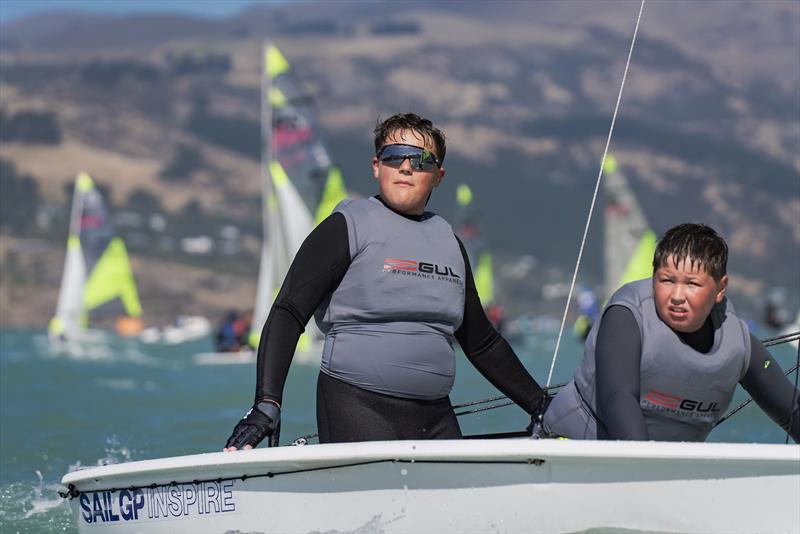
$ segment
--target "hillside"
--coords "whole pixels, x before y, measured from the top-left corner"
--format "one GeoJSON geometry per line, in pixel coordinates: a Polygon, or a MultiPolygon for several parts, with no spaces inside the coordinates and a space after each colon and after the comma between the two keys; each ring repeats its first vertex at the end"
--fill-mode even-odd
{"type": "MultiPolygon", "coordinates": [[[[435,120],[448,134],[447,176],[430,207],[449,218],[453,211],[455,185],[466,181],[474,188],[482,223],[500,263],[505,265],[499,290],[514,311],[557,310],[564,302],[542,302],[541,285],[570,279],[637,13],[635,2],[498,2],[405,3],[402,12],[389,3],[296,3],[279,7],[253,7],[230,19],[216,21],[176,16],[97,17],[75,12],[47,12],[0,28],[0,165],[2,190],[0,325],[45,324],[54,307],[65,237],[66,195],[76,172],[84,168],[107,190],[115,212],[163,216],[168,224],[159,234],[143,223],[120,226],[134,258],[145,308],[153,323],[170,320],[179,310],[218,317],[228,306],[249,307],[258,265],[255,257],[261,235],[259,157],[260,48],[264,39],[275,41],[314,94],[338,165],[349,188],[362,195],[374,193],[368,169],[372,128],[377,117],[412,109],[435,120]],[[189,256],[174,246],[184,237],[208,235],[218,239],[223,228],[233,226],[241,233],[241,253],[189,256]],[[54,251],[41,273],[18,267],[45,258],[19,238],[36,239],[54,251]],[[224,296],[227,282],[241,288],[222,298],[205,298],[194,287],[224,296]],[[179,289],[164,283],[166,279],[193,280],[179,289]],[[21,301],[14,295],[35,291],[38,298],[21,301]]],[[[730,241],[734,294],[758,309],[767,291],[785,286],[792,311],[800,307],[800,2],[648,2],[611,147],[657,232],[687,220],[711,223],[730,241]]],[[[592,286],[601,280],[602,224],[595,218],[581,272],[581,281],[592,286]]]]}

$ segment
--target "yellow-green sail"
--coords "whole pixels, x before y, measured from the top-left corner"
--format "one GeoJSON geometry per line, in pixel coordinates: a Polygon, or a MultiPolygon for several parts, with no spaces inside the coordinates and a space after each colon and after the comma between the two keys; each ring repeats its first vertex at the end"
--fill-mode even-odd
{"type": "Polygon", "coordinates": [[[88,312],[104,304],[118,299],[129,316],[141,316],[142,309],[125,245],[121,238],[115,235],[102,196],[88,173],[80,172],[77,177],[73,196],[66,258],[56,314],[49,324],[50,333],[61,337],[72,337],[87,327],[88,312]]]}
{"type": "MultiPolygon", "coordinates": [[[[330,214],[333,209],[347,195],[341,172],[333,166],[329,151],[323,139],[321,125],[317,117],[312,96],[306,92],[294,73],[290,63],[276,46],[269,44],[263,50],[262,120],[263,144],[264,236],[253,321],[249,339],[251,345],[256,348],[260,340],[261,332],[276,294],[300,245],[313,227],[330,214]]],[[[298,344],[298,352],[310,347],[312,339],[321,336],[312,320],[298,344]]]]}
{"type": "Polygon", "coordinates": [[[642,210],[621,169],[618,161],[613,154],[609,153],[604,163],[604,192],[605,196],[604,215],[604,234],[605,300],[620,287],[628,282],[652,276],[652,261],[656,243],[656,235],[648,225],[642,210]]]}
{"type": "Polygon", "coordinates": [[[474,272],[474,279],[476,287],[481,304],[485,307],[493,303],[495,298],[494,293],[494,281],[492,257],[490,251],[486,250],[480,254],[477,266],[474,272]]]}
{"type": "Polygon", "coordinates": [[[141,315],[142,310],[136,286],[125,245],[120,236],[112,239],[93,269],[89,274],[84,291],[84,307],[88,312],[115,299],[120,299],[127,315],[137,317],[141,315]]]}
{"type": "Polygon", "coordinates": [[[323,220],[328,217],[336,206],[347,197],[347,194],[341,173],[338,168],[333,167],[329,171],[327,181],[323,192],[321,201],[317,209],[315,219],[315,225],[319,224],[323,220]]]}
{"type": "Polygon", "coordinates": [[[474,223],[471,205],[474,199],[474,195],[469,185],[462,183],[456,187],[456,210],[454,221],[457,231],[471,257],[471,262],[475,260],[475,256],[477,253],[477,262],[472,265],[474,282],[482,305],[486,307],[494,303],[495,297],[494,278],[492,254],[485,245],[480,243],[478,229],[474,223]]]}
{"type": "Polygon", "coordinates": [[[647,228],[643,233],[632,256],[630,258],[621,277],[615,286],[618,288],[630,282],[653,276],[653,271],[652,264],[657,242],[656,234],[651,230],[647,228]]]}

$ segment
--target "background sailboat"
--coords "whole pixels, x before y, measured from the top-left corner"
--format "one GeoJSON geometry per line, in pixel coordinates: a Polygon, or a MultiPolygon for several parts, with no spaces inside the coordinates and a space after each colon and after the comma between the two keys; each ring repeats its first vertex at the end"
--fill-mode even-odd
{"type": "Polygon", "coordinates": [[[604,176],[603,187],[605,202],[603,214],[604,230],[604,280],[602,302],[598,302],[596,297],[588,290],[579,291],[578,298],[581,313],[575,322],[574,331],[580,337],[585,338],[602,307],[603,303],[620,287],[627,283],[652,276],[652,260],[656,245],[656,234],[649,226],[640,205],[631,189],[627,179],[621,171],[614,155],[609,153],[606,158],[603,170],[604,176]]]}
{"type": "MultiPolygon", "coordinates": [[[[248,339],[250,347],[257,349],[263,327],[275,297],[301,244],[317,223],[323,220],[346,195],[344,184],[340,171],[332,165],[329,151],[324,142],[311,95],[301,89],[286,59],[276,46],[268,44],[263,48],[264,70],[262,86],[262,126],[263,154],[262,158],[263,240],[254,310],[248,339]]],[[[321,345],[323,337],[312,319],[300,340],[295,355],[295,362],[317,363],[321,356],[321,345]]],[[[253,360],[253,350],[246,350],[236,353],[210,353],[195,355],[195,362],[204,364],[247,363],[253,360]]]]}
{"type": "Polygon", "coordinates": [[[124,241],[114,233],[102,195],[89,175],[83,172],[77,175],[73,197],[66,257],[56,312],[49,325],[50,339],[58,343],[87,340],[92,337],[87,330],[90,312],[112,301],[120,302],[128,318],[118,323],[118,329],[129,335],[136,335],[141,328],[140,318],[142,309],[124,241]]]}
{"type": "Polygon", "coordinates": [[[649,226],[641,208],[624,175],[620,170],[616,159],[612,154],[608,154],[604,167],[605,180],[604,189],[606,199],[604,211],[604,291],[606,299],[621,286],[629,282],[652,276],[652,260],[656,245],[656,234],[649,226]]]}
{"type": "Polygon", "coordinates": [[[461,183],[456,187],[456,207],[453,220],[456,233],[462,241],[467,251],[473,273],[473,277],[480,300],[490,320],[498,331],[502,329],[504,309],[496,300],[495,291],[495,278],[492,254],[486,238],[482,233],[476,212],[473,203],[474,198],[471,188],[466,184],[461,183]]]}

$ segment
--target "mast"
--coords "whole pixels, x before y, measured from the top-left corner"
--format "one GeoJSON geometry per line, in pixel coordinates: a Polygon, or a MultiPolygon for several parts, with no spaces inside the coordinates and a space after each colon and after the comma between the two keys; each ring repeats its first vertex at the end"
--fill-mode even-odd
{"type": "Polygon", "coordinates": [[[270,169],[270,162],[272,158],[272,112],[270,99],[273,83],[269,72],[268,57],[270,42],[263,42],[261,53],[262,70],[260,99],[261,113],[261,155],[262,215],[262,246],[259,266],[259,274],[249,341],[251,346],[257,347],[260,339],[261,331],[266,320],[271,302],[272,292],[271,287],[274,276],[274,254],[269,251],[276,249],[270,235],[271,226],[270,215],[273,210],[268,204],[275,202],[270,169]]]}

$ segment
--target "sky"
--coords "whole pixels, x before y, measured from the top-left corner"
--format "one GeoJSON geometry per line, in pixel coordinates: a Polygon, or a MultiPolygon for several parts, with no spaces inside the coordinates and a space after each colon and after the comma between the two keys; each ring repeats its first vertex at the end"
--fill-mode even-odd
{"type": "Polygon", "coordinates": [[[98,14],[123,15],[151,12],[188,14],[212,18],[223,18],[234,15],[246,6],[261,3],[280,3],[284,0],[0,0],[0,23],[11,22],[20,18],[54,9],[72,9],[85,11],[98,14]]]}

